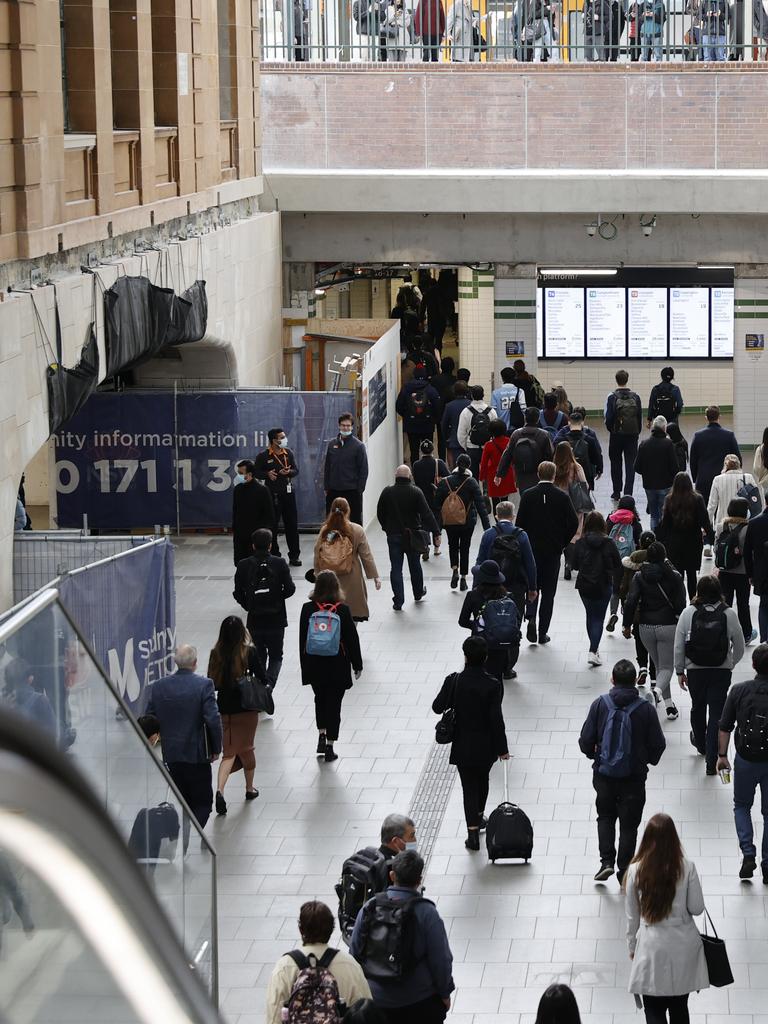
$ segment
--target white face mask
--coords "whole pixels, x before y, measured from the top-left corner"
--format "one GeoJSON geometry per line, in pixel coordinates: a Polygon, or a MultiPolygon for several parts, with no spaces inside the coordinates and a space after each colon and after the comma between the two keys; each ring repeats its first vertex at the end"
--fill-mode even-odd
{"type": "Polygon", "coordinates": [[[339,432],[342,437],[347,437],[351,436],[353,432],[351,428],[341,428],[339,432]]]}
{"type": "Polygon", "coordinates": [[[288,446],[288,442],[287,438],[284,438],[279,441],[278,442],[278,446],[281,448],[287,448],[288,446]]]}
{"type": "Polygon", "coordinates": [[[405,851],[409,851],[418,852],[418,844],[416,840],[405,843],[405,851]]]}
{"type": "Polygon", "coordinates": [[[236,473],[234,480],[234,486],[245,482],[245,478],[241,473],[236,473]]]}

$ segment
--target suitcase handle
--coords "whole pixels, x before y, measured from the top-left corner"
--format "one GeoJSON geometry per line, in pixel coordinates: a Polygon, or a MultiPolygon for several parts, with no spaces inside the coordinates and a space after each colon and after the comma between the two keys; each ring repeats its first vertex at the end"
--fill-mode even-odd
{"type": "Polygon", "coordinates": [[[509,759],[504,759],[502,763],[503,764],[504,782],[504,799],[505,803],[509,803],[508,769],[509,759]]]}

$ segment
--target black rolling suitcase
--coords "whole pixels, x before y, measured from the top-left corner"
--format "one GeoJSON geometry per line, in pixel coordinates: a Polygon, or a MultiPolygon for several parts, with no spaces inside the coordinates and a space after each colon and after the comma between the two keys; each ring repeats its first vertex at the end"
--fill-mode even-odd
{"type": "Polygon", "coordinates": [[[506,759],[503,763],[504,769],[504,800],[490,815],[486,830],[486,843],[489,860],[493,863],[500,859],[522,859],[527,863],[533,852],[533,828],[530,820],[523,810],[509,801],[508,786],[508,763],[506,759]]]}

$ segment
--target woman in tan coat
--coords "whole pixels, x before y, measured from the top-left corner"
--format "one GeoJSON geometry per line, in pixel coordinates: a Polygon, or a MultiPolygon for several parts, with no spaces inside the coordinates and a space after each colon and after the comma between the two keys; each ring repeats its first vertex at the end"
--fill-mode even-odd
{"type": "Polygon", "coordinates": [[[319,532],[314,551],[314,571],[331,570],[336,573],[347,603],[355,621],[367,621],[369,617],[365,579],[373,580],[377,590],[381,589],[381,580],[363,528],[349,519],[350,507],[345,498],[336,498],[332,503],[329,513],[319,532]]]}

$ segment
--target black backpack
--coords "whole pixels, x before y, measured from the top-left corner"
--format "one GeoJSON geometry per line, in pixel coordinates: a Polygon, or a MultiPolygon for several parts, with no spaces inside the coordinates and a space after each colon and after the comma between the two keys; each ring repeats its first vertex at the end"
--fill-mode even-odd
{"type": "Polygon", "coordinates": [[[677,418],[676,402],[673,393],[673,386],[668,383],[663,383],[657,386],[657,391],[655,401],[656,415],[662,415],[668,422],[674,422],[677,418]]]}
{"type": "Polygon", "coordinates": [[[577,462],[583,469],[588,481],[593,479],[593,474],[588,442],[580,431],[579,436],[575,438],[572,435],[566,438],[570,444],[575,458],[577,462]]]}
{"type": "Polygon", "coordinates": [[[725,606],[722,602],[715,605],[705,605],[697,607],[693,615],[689,632],[685,641],[685,657],[696,666],[709,667],[718,667],[726,660],[729,648],[728,630],[725,606]]]}
{"type": "Polygon", "coordinates": [[[641,427],[634,393],[624,388],[615,390],[614,419],[614,432],[620,434],[639,434],[641,427]]]}
{"type": "Polygon", "coordinates": [[[429,901],[416,894],[404,900],[391,900],[386,893],[380,893],[366,903],[363,912],[360,952],[357,958],[363,968],[366,978],[381,981],[393,981],[400,980],[414,969],[417,963],[414,950],[414,910],[418,904],[429,901]]]}
{"type": "Polygon", "coordinates": [[[489,406],[485,406],[482,410],[472,409],[471,416],[471,424],[469,434],[469,441],[477,447],[481,447],[490,440],[490,425],[491,419],[489,406]]]}
{"type": "Polygon", "coordinates": [[[732,526],[724,526],[715,546],[715,564],[718,569],[728,572],[736,570],[743,562],[743,553],[740,541],[740,535],[743,523],[732,526]]]}
{"type": "Polygon", "coordinates": [[[499,524],[496,524],[494,528],[497,535],[494,539],[489,557],[496,562],[505,578],[508,588],[515,583],[525,582],[520,545],[518,538],[522,532],[519,528],[514,528],[511,533],[503,532],[499,524]]]}
{"type": "Polygon", "coordinates": [[[370,846],[355,853],[344,862],[339,883],[334,887],[339,900],[338,917],[341,933],[345,944],[349,944],[358,914],[368,900],[377,893],[386,888],[388,883],[387,861],[379,849],[370,846]]]}
{"type": "Polygon", "coordinates": [[[267,561],[261,561],[252,566],[246,586],[246,599],[248,613],[273,613],[279,609],[278,581],[275,573],[267,561]]]}
{"type": "Polygon", "coordinates": [[[420,388],[409,393],[408,397],[409,413],[412,418],[419,419],[425,419],[431,409],[431,404],[427,396],[425,388],[420,388]]]}
{"type": "Polygon", "coordinates": [[[768,762],[768,684],[760,682],[746,698],[737,717],[738,733],[737,751],[745,760],[768,762]]]}
{"type": "Polygon", "coordinates": [[[512,457],[515,472],[520,475],[530,475],[536,473],[539,463],[539,454],[537,446],[533,438],[527,435],[521,435],[516,441],[512,457]]]}
{"type": "Polygon", "coordinates": [[[525,424],[525,417],[520,404],[520,389],[519,386],[514,399],[508,406],[508,415],[509,431],[521,427],[525,424]]]}

